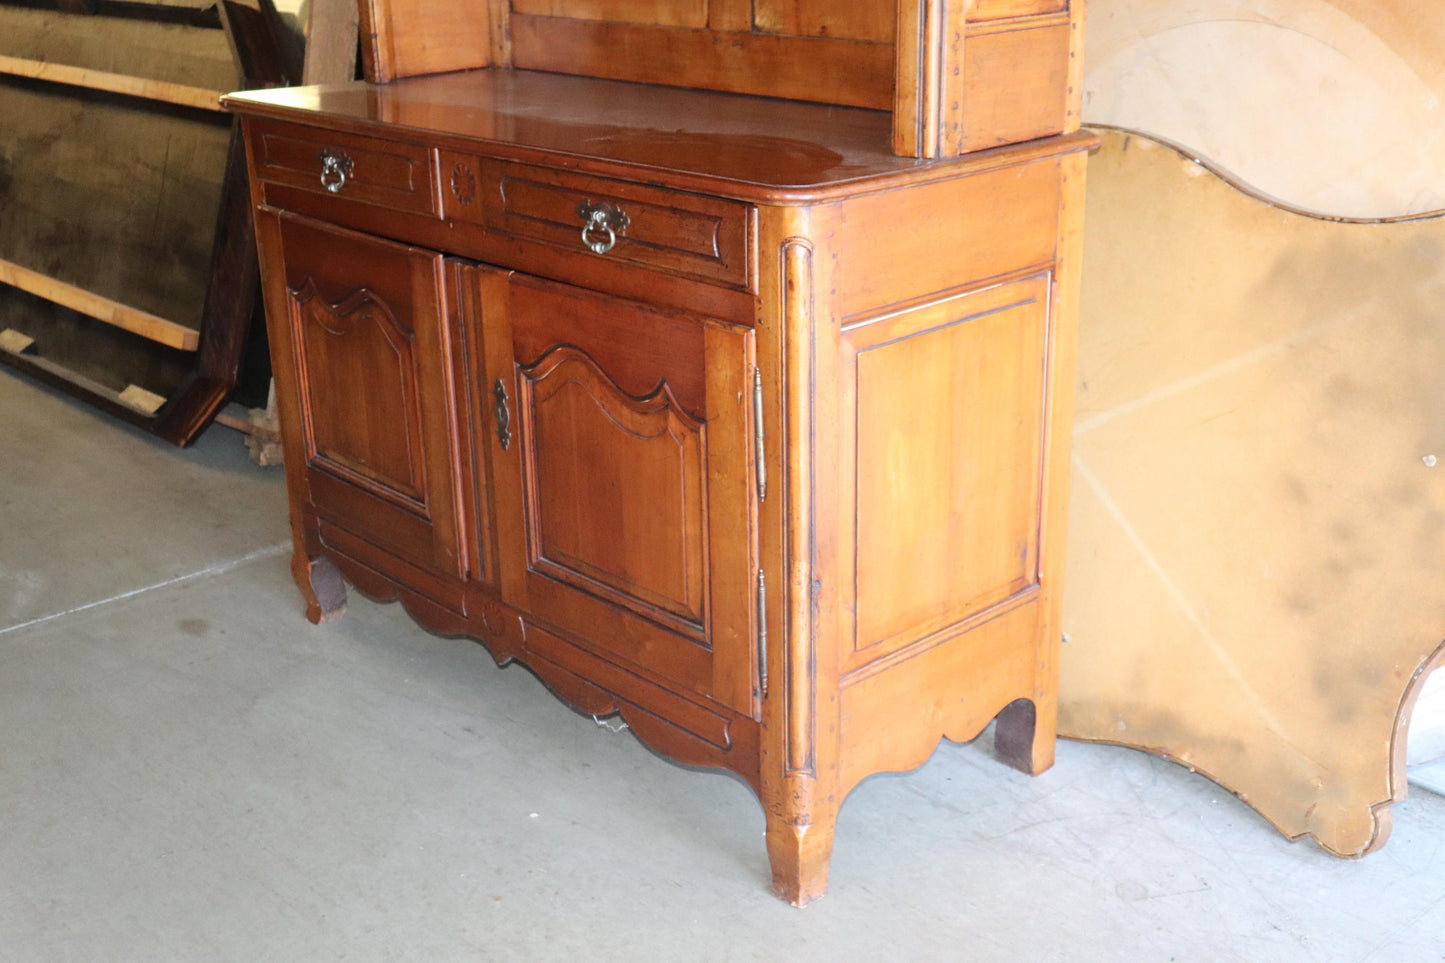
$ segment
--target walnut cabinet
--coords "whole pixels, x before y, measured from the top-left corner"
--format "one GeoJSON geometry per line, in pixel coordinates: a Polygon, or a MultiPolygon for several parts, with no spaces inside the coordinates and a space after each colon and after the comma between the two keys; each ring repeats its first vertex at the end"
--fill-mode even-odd
{"type": "Polygon", "coordinates": [[[823,894],[838,805],[866,775],[919,766],[943,738],[970,740],[996,717],[998,754],[1029,773],[1051,764],[1064,503],[1085,135],[1063,135],[940,161],[894,156],[888,113],[538,73],[484,70],[395,82],[235,95],[228,103],[245,118],[295,537],[293,569],[313,621],[341,611],[344,579],[374,598],[397,598],[428,629],[481,639],[500,662],[519,660],[580,711],[621,714],[640,738],[671,759],[738,772],[763,801],[776,893],[800,905],[823,894]]]}

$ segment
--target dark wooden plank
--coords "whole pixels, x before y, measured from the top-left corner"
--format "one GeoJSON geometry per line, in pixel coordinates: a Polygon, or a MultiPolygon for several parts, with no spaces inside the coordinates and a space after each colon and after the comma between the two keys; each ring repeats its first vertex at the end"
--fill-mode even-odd
{"type": "Polygon", "coordinates": [[[355,79],[357,75],[358,55],[359,6],[354,0],[311,0],[307,29],[306,52],[302,82],[308,84],[343,82],[355,79]]]}
{"type": "Polygon", "coordinates": [[[33,354],[115,394],[131,383],[166,397],[172,396],[191,378],[197,354],[168,349],[60,306],[12,288],[0,286],[0,330],[12,329],[36,340],[33,354]]]}
{"type": "Polygon", "coordinates": [[[197,374],[165,410],[155,429],[159,436],[182,446],[192,444],[225,403],[237,381],[259,299],[259,267],[243,143],[237,121],[228,156],[220,216],[205,305],[197,374]]]}
{"type": "Polygon", "coordinates": [[[220,0],[218,6],[245,88],[283,86],[298,82],[302,74],[301,51],[290,44],[273,3],[269,0],[220,0]]]}

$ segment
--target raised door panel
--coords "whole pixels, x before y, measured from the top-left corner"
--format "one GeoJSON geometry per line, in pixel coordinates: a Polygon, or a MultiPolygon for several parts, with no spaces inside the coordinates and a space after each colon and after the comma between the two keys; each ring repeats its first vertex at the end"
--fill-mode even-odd
{"type": "Polygon", "coordinates": [[[851,538],[845,539],[855,625],[850,665],[857,666],[948,631],[1035,591],[1039,581],[1049,280],[1040,277],[849,326],[844,335],[844,368],[856,406],[843,420],[846,470],[840,484],[854,508],[851,538]]]}
{"type": "Polygon", "coordinates": [[[669,312],[544,281],[479,268],[487,330],[487,382],[494,398],[506,398],[486,427],[495,466],[503,593],[509,601],[582,642],[653,677],[751,715],[757,702],[755,504],[751,439],[753,336],[751,329],[715,320],[669,312]],[[498,360],[502,329],[506,332],[506,359],[498,360]]]}
{"type": "Polygon", "coordinates": [[[442,256],[284,214],[280,216],[285,277],[309,498],[318,516],[417,566],[453,574],[465,574],[466,566],[457,515],[457,476],[450,326],[442,256]]]}
{"type": "Polygon", "coordinates": [[[705,641],[706,510],[704,425],[685,413],[665,386],[640,399],[618,389],[589,356],[564,345],[522,370],[519,395],[530,508],[528,547],[531,569],[636,610],[698,641],[705,641]]]}
{"type": "Polygon", "coordinates": [[[297,288],[291,288],[297,344],[308,376],[306,385],[307,453],[309,463],[405,507],[423,511],[426,504],[424,455],[420,430],[420,403],[413,360],[413,332],[404,326],[388,306],[369,291],[359,289],[339,302],[328,301],[310,276],[297,288]],[[321,403],[324,399],[353,397],[362,385],[367,403],[338,405],[321,403]]]}

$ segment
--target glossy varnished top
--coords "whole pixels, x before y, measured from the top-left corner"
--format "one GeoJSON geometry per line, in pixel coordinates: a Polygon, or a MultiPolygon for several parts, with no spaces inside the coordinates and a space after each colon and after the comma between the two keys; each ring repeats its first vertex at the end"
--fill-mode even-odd
{"type": "Polygon", "coordinates": [[[365,134],[419,138],[434,145],[555,164],[755,201],[796,202],[932,179],[1083,149],[1094,141],[1088,136],[1062,137],[940,161],[896,157],[890,151],[891,117],[885,112],[516,70],[482,70],[401,80],[384,86],[361,83],[276,89],[228,95],[223,103],[239,113],[365,134]]]}

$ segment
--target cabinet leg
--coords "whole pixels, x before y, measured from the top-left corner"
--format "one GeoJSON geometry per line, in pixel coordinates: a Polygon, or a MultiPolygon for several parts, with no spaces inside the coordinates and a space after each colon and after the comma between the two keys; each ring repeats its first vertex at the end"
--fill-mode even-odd
{"type": "Polygon", "coordinates": [[[768,814],[766,840],[772,871],[772,885],[775,896],[801,908],[826,894],[828,869],[832,851],[836,814],[830,814],[825,818],[815,818],[811,824],[797,825],[768,814]]]}
{"type": "Polygon", "coordinates": [[[306,603],[306,618],[315,625],[338,617],[344,612],[346,603],[346,588],[340,572],[331,560],[323,556],[311,560],[303,554],[297,553],[292,556],[291,568],[293,577],[306,603]]]}
{"type": "Polygon", "coordinates": [[[1019,699],[1006,706],[997,716],[995,730],[995,755],[1004,764],[1030,775],[1037,775],[1053,765],[1056,735],[1052,726],[1040,726],[1035,703],[1028,699],[1019,699]]]}

